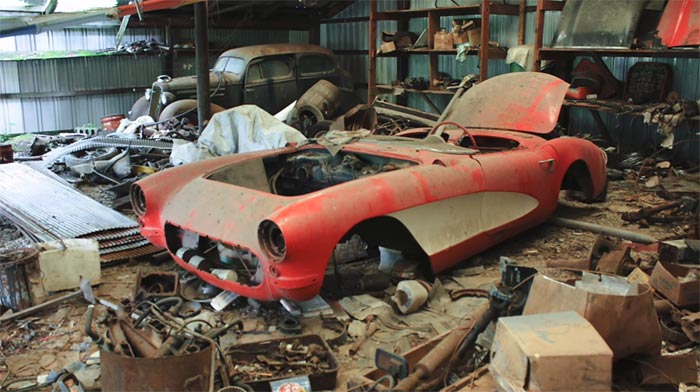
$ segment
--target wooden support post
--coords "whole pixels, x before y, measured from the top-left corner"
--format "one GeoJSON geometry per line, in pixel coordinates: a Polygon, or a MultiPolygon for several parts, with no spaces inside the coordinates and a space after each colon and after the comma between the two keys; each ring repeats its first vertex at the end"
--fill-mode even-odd
{"type": "Polygon", "coordinates": [[[377,38],[377,22],[376,18],[377,8],[377,0],[370,0],[369,21],[369,42],[368,65],[368,103],[371,104],[374,102],[376,85],[376,72],[377,38]]]}
{"type": "Polygon", "coordinates": [[[541,65],[540,50],[542,47],[543,42],[544,22],[544,0],[537,0],[536,15],[535,37],[534,46],[534,71],[541,71],[541,65]]]}
{"type": "Polygon", "coordinates": [[[526,0],[520,0],[519,7],[519,18],[518,41],[518,45],[523,45],[525,42],[526,18],[526,0]]]}
{"type": "Polygon", "coordinates": [[[197,83],[198,123],[201,130],[211,116],[210,81],[209,74],[208,43],[208,29],[207,2],[200,2],[194,4],[195,18],[195,50],[197,66],[197,83]]]}
{"type": "Polygon", "coordinates": [[[489,45],[490,23],[490,0],[482,0],[480,12],[481,12],[481,42],[479,50],[480,83],[487,79],[488,75],[489,45]]]}
{"type": "MultiPolygon", "coordinates": [[[[435,35],[440,29],[440,18],[439,14],[432,12],[428,12],[428,41],[430,50],[435,50],[435,35]]],[[[428,56],[429,58],[429,78],[428,82],[431,89],[432,87],[432,82],[437,79],[439,71],[438,58],[438,54],[435,52],[430,52],[428,56]]]]}

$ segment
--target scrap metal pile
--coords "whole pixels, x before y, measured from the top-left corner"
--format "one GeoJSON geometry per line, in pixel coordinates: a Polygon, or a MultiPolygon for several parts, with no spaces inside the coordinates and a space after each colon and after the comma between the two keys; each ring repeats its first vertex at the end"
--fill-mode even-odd
{"type": "Polygon", "coordinates": [[[85,332],[100,348],[101,370],[100,383],[103,390],[213,390],[217,388],[236,387],[242,390],[262,390],[271,382],[293,376],[307,376],[315,388],[331,389],[335,386],[338,364],[325,340],[313,334],[241,344],[230,345],[244,334],[244,322],[240,319],[225,320],[222,314],[209,309],[206,302],[197,302],[184,299],[180,294],[179,274],[175,273],[139,273],[137,277],[137,285],[131,300],[115,303],[93,296],[89,287],[87,297],[105,307],[104,311],[96,312],[95,305],[90,305],[86,315],[85,332]],[[147,377],[134,378],[135,371],[147,377]]]}

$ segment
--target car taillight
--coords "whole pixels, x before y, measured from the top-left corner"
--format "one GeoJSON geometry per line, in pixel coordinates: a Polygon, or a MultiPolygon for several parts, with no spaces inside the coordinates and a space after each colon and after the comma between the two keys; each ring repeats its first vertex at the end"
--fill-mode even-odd
{"type": "Polygon", "coordinates": [[[272,261],[277,262],[281,262],[284,258],[286,254],[286,244],[284,236],[278,225],[269,220],[265,220],[259,225],[258,232],[258,237],[261,248],[265,251],[272,261]]]}
{"type": "Polygon", "coordinates": [[[145,195],[143,191],[139,185],[133,184],[131,188],[130,196],[132,207],[134,211],[137,215],[145,215],[147,210],[146,203],[146,199],[145,195]]]}

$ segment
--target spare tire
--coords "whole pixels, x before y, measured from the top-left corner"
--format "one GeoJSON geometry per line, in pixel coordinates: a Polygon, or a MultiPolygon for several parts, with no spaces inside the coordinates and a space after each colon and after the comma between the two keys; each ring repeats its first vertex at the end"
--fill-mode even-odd
{"type": "MultiPolygon", "coordinates": [[[[198,120],[197,101],[193,99],[182,99],[174,102],[166,106],[161,112],[158,121],[165,121],[171,118],[178,117],[186,117],[191,125],[198,125],[198,120]]],[[[210,105],[212,115],[226,109],[215,104],[210,105]]]]}

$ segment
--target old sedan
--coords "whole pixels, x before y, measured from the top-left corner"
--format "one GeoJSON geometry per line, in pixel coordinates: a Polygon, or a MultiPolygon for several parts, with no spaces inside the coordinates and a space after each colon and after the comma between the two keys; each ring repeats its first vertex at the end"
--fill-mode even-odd
{"type": "MultiPolygon", "coordinates": [[[[212,113],[243,104],[254,104],[273,114],[282,109],[298,98],[319,80],[326,80],[336,85],[349,89],[353,88],[350,75],[340,67],[331,50],[316,45],[302,44],[268,44],[241,47],[225,51],[216,61],[210,73],[210,89],[212,105],[212,113]]],[[[164,75],[159,77],[140,99],[135,102],[129,112],[129,119],[133,120],[145,114],[162,120],[196,110],[196,76],[187,76],[174,78],[164,75]]],[[[191,120],[196,121],[196,114],[191,120]]]]}
{"type": "Polygon", "coordinates": [[[552,76],[538,73],[516,73],[496,77],[475,86],[453,101],[443,117],[446,121],[430,129],[412,130],[399,137],[370,136],[333,145],[331,141],[217,158],[170,169],[137,182],[132,189],[132,202],[140,221],[142,234],[155,244],[166,247],[179,265],[217,287],[260,300],[306,300],[318,294],[336,245],[358,234],[372,249],[381,246],[401,251],[407,258],[422,263],[436,273],[448,269],[463,260],[546,220],[556,207],[561,188],[581,191],[590,201],[606,195],[606,156],[597,146],[581,138],[563,137],[547,140],[537,135],[553,131],[568,84],[552,76]]]}

